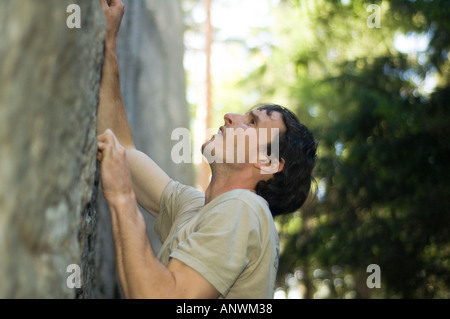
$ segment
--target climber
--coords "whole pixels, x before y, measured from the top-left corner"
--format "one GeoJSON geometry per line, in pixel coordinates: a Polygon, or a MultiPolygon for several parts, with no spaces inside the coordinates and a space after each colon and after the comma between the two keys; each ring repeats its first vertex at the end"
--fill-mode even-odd
{"type": "MultiPolygon", "coordinates": [[[[171,179],[150,157],[136,149],[121,96],[119,70],[116,54],[116,40],[124,13],[124,6],[121,0],[100,0],[106,17],[105,55],[100,89],[97,131],[99,135],[97,157],[101,165],[101,180],[103,192],[110,209],[119,278],[124,296],[130,298],[273,298],[279,254],[278,235],[272,218],[277,215],[293,212],[302,206],[310,191],[313,170],[316,159],[316,143],[310,131],[298,121],[294,114],[284,107],[268,104],[257,107],[245,114],[225,114],[221,136],[226,140],[228,128],[279,130],[279,159],[258,158],[255,162],[236,163],[224,161],[210,163],[212,179],[205,193],[171,179]],[[148,239],[144,219],[137,204],[155,217],[155,230],[163,244],[157,257],[154,253],[148,239]],[[266,171],[274,165],[273,161],[277,161],[275,170],[268,175],[266,171]]],[[[218,137],[213,137],[204,144],[203,149],[217,142],[218,137]]],[[[224,160],[229,151],[225,146],[223,156],[224,160]]]]}

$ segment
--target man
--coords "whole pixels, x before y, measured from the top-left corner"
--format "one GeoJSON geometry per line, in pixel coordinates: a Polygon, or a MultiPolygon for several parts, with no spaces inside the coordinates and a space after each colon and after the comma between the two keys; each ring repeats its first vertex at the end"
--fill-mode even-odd
{"type": "Polygon", "coordinates": [[[107,20],[107,31],[105,41],[105,58],[102,75],[98,113],[98,144],[98,159],[101,163],[101,179],[104,195],[110,207],[119,276],[124,296],[128,298],[272,298],[279,254],[278,237],[273,220],[273,216],[294,211],[302,205],[310,191],[312,170],[315,164],[316,144],[310,132],[285,108],[275,105],[264,105],[243,115],[235,114],[225,114],[225,124],[216,135],[204,145],[202,149],[213,148],[214,157],[224,160],[211,162],[212,178],[205,194],[174,181],[147,156],[135,148],[120,92],[118,64],[115,53],[116,39],[124,12],[124,6],[120,0],[100,0],[107,20]],[[253,146],[248,143],[239,149],[232,149],[222,142],[231,136],[230,129],[239,129],[244,132],[255,131],[257,142],[256,149],[263,149],[261,129],[271,132],[279,132],[279,139],[266,143],[268,148],[279,141],[279,157],[267,157],[258,151],[255,158],[250,156],[253,146]],[[147,211],[156,217],[155,229],[163,243],[158,259],[154,254],[146,234],[145,222],[138,208],[138,202],[147,211]],[[244,161],[225,161],[231,152],[245,152],[244,161]]]}

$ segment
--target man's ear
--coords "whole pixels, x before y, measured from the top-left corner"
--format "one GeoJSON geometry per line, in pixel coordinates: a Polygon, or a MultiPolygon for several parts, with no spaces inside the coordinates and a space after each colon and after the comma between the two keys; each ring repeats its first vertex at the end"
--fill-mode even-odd
{"type": "Polygon", "coordinates": [[[274,158],[264,156],[259,159],[257,163],[254,163],[254,167],[259,169],[261,173],[266,175],[270,174],[274,174],[279,172],[283,170],[285,162],[283,158],[279,159],[274,157],[274,158]]]}

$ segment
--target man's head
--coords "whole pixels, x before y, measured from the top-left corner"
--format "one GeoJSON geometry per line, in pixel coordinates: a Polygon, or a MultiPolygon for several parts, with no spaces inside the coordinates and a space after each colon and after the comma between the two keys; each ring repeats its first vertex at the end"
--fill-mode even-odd
{"type": "MultiPolygon", "coordinates": [[[[264,110],[254,109],[244,114],[237,114],[229,113],[225,114],[224,119],[225,123],[213,137],[203,145],[202,152],[208,160],[213,170],[217,167],[217,164],[226,164],[218,166],[241,171],[245,168],[249,173],[249,169],[255,177],[255,183],[261,179],[261,174],[266,175],[272,175],[282,168],[283,164],[275,152],[268,156],[268,146],[276,151],[279,139],[279,134],[286,130],[281,113],[275,112],[268,113],[264,110]]],[[[263,176],[266,179],[271,176],[263,176]]]]}
{"type": "Polygon", "coordinates": [[[245,114],[228,114],[224,116],[225,124],[211,140],[204,144],[202,149],[203,153],[211,164],[213,171],[219,167],[225,167],[243,172],[252,172],[255,192],[268,201],[273,216],[295,211],[301,207],[309,193],[312,179],[312,173],[316,160],[316,142],[311,133],[296,117],[291,111],[278,105],[266,104],[255,107],[245,114]]]}

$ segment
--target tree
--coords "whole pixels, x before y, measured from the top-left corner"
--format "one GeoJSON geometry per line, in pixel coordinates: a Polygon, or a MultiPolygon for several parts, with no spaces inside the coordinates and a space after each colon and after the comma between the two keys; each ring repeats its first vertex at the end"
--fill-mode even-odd
{"type": "Polygon", "coordinates": [[[448,202],[450,173],[446,163],[450,157],[449,129],[450,113],[447,102],[450,96],[449,70],[450,30],[448,1],[378,1],[381,16],[380,28],[369,28],[367,21],[370,14],[366,9],[375,1],[281,1],[278,9],[277,38],[272,57],[246,80],[246,90],[259,90],[261,99],[283,101],[295,109],[300,119],[313,129],[319,141],[319,160],[316,171],[317,193],[297,215],[278,219],[283,248],[280,267],[280,285],[284,284],[284,275],[290,271],[303,286],[305,297],[358,297],[448,298],[450,285],[450,206],[448,202]],[[406,52],[396,43],[401,35],[422,37],[429,43],[424,49],[406,52]],[[378,264],[381,270],[382,289],[371,289],[366,286],[367,268],[371,264],[378,264]],[[434,78],[436,85],[432,92],[428,87],[434,78]]]}

